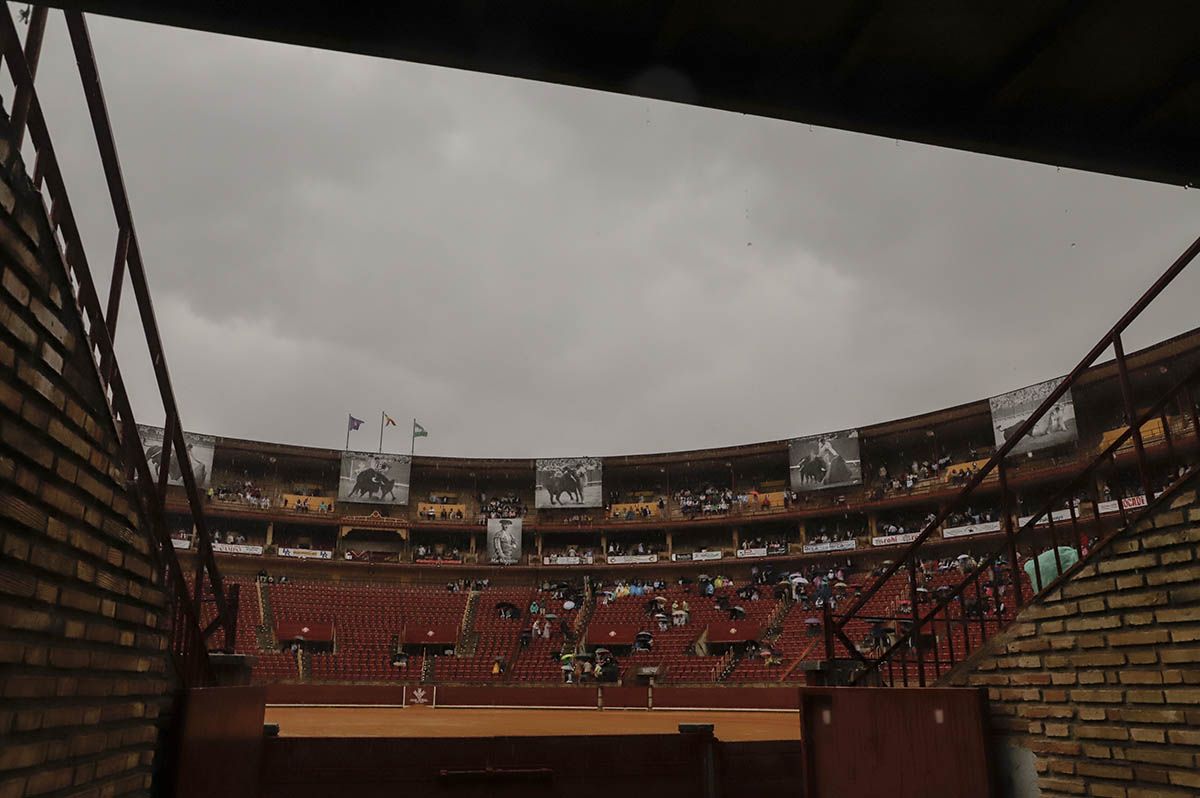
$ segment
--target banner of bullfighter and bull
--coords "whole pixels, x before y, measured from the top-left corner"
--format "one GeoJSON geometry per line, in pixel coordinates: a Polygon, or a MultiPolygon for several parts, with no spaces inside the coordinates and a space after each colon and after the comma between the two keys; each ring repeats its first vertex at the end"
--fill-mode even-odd
{"type": "Polygon", "coordinates": [[[789,454],[791,485],[793,490],[799,492],[862,484],[859,430],[847,430],[838,432],[792,439],[789,443],[789,454]]]}
{"type": "MultiPolygon", "coordinates": [[[[1063,380],[1053,379],[993,397],[989,401],[996,446],[1001,448],[1063,380]]],[[[1008,454],[1015,455],[1056,446],[1077,440],[1078,433],[1072,396],[1069,389],[1015,446],[1008,454]]]]}
{"type": "MultiPolygon", "coordinates": [[[[186,451],[197,487],[206,488],[210,485],[214,458],[215,444],[215,437],[184,432],[186,451]]],[[[137,429],[152,476],[157,480],[163,448],[164,428],[138,424],[137,429]]],[[[183,480],[175,445],[171,449],[168,477],[168,484],[175,486],[183,486],[183,480]]]]}
{"type": "Polygon", "coordinates": [[[601,458],[589,457],[571,457],[567,458],[538,459],[536,463],[535,508],[574,508],[599,507],[603,505],[602,464],[601,458]]]}
{"type": "Polygon", "coordinates": [[[409,501],[411,459],[410,455],[344,451],[342,455],[338,493],[338,501],[396,505],[407,505],[409,501]]]}

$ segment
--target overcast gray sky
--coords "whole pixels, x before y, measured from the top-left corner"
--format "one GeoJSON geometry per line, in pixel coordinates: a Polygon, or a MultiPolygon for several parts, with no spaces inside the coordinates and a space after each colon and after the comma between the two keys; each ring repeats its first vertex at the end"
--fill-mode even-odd
{"type": "MultiPolygon", "coordinates": [[[[205,433],[342,447],[348,411],[367,421],[350,445],[374,450],[381,408],[399,421],[385,448],[407,452],[407,425],[414,415],[430,432],[419,453],[490,456],[613,454],[724,445],[814,433],[895,418],[987,396],[1065,373],[1200,230],[1197,192],[716,111],[383,60],[94,18],[93,37],[185,426],[205,433]]],[[[39,85],[85,226],[93,270],[106,282],[115,234],[60,15],[53,13],[39,85]]],[[[1194,326],[1200,274],[1191,274],[1131,337],[1130,349],[1194,326]]],[[[161,408],[129,326],[118,335],[140,422],[161,423],[161,408]]]]}

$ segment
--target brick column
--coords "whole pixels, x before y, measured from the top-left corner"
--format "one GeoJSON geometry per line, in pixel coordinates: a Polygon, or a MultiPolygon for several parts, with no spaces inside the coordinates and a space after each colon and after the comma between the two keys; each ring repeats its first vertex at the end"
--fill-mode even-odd
{"type": "MultiPolygon", "coordinates": [[[[164,634],[165,602],[149,543],[140,530],[131,497],[126,493],[117,439],[66,275],[40,201],[25,178],[18,158],[11,172],[0,167],[0,616],[0,795],[81,794],[148,794],[157,733],[156,718],[166,703],[169,664],[164,634]]],[[[7,145],[0,141],[0,162],[7,159],[7,145]]]]}

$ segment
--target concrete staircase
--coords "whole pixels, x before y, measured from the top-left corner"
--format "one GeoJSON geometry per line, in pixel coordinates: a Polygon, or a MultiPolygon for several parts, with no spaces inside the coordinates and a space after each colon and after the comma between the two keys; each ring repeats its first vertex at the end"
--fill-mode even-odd
{"type": "Polygon", "coordinates": [[[278,651],[278,642],[274,633],[273,614],[271,608],[268,587],[266,583],[258,581],[255,585],[260,613],[260,622],[255,628],[256,640],[259,650],[270,651],[278,651]]]}
{"type": "Polygon", "coordinates": [[[472,590],[465,606],[460,628],[459,637],[455,649],[455,656],[462,657],[471,657],[475,655],[479,640],[479,633],[474,630],[474,621],[481,598],[481,591],[472,590]]]}

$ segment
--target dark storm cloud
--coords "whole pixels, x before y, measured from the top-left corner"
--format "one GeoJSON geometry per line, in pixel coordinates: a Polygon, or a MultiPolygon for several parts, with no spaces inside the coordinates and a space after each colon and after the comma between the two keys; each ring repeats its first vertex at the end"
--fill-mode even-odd
{"type": "MultiPolygon", "coordinates": [[[[328,446],[342,445],[347,410],[370,422],[354,445],[374,445],[380,407],[399,419],[417,416],[431,433],[418,450],[459,455],[572,455],[688,448],[808,434],[892,418],[982,397],[1063,373],[1195,234],[1196,196],[1180,190],[695,108],[312,50],[94,19],[93,34],[186,425],[199,431],[328,446]]],[[[69,153],[97,272],[107,271],[113,236],[91,141],[76,107],[61,26],[55,26],[41,78],[60,150],[69,153]]],[[[1137,337],[1142,345],[1195,323],[1182,297],[1197,295],[1193,278],[1137,337]]],[[[130,379],[149,397],[149,370],[127,360],[130,379]]],[[[144,397],[140,420],[161,420],[144,397]]],[[[403,422],[390,448],[407,447],[403,422]]]]}

